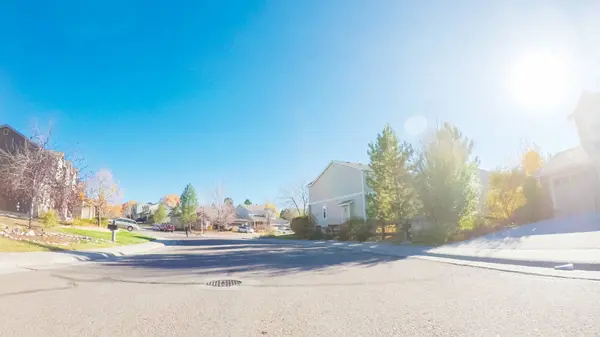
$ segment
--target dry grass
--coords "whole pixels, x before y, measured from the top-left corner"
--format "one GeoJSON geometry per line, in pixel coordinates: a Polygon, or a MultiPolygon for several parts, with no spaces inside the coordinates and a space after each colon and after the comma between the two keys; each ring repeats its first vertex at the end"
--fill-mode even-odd
{"type": "Polygon", "coordinates": [[[5,238],[0,236],[0,252],[33,252],[46,251],[50,251],[53,249],[50,247],[46,247],[23,241],[19,241],[5,238]]]}
{"type": "MultiPolygon", "coordinates": [[[[28,223],[29,224],[27,219],[18,218],[14,217],[10,217],[2,215],[1,217],[0,215],[0,225],[17,226],[28,226],[28,223]]],[[[44,227],[43,223],[41,222],[37,219],[33,219],[32,224],[33,227],[44,227]]]]}

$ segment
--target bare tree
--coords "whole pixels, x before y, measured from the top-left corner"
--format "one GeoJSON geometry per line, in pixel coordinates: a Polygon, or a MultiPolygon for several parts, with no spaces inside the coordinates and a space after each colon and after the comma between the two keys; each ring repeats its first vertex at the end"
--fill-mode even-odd
{"type": "Polygon", "coordinates": [[[59,168],[64,157],[61,153],[50,150],[49,146],[52,132],[43,133],[34,128],[34,134],[31,138],[24,141],[18,141],[13,144],[6,144],[8,149],[0,149],[0,177],[2,185],[13,199],[23,201],[29,205],[29,227],[31,227],[33,217],[38,213],[41,208],[48,208],[52,206],[51,201],[53,186],[60,176],[59,168]]]}
{"type": "Polygon", "coordinates": [[[296,211],[299,216],[307,215],[308,211],[309,196],[307,184],[304,182],[300,182],[296,184],[288,187],[282,188],[280,192],[280,200],[283,205],[288,208],[296,211]]]}
{"type": "Polygon", "coordinates": [[[95,208],[99,226],[101,225],[102,215],[109,204],[113,204],[117,202],[121,195],[119,184],[114,179],[111,171],[105,168],[98,171],[86,184],[86,200],[89,205],[95,208]]]}
{"type": "Polygon", "coordinates": [[[218,184],[213,191],[212,196],[212,207],[214,211],[214,216],[213,221],[217,223],[219,229],[228,227],[236,218],[236,213],[233,204],[225,200],[225,190],[222,184],[218,184]]]}

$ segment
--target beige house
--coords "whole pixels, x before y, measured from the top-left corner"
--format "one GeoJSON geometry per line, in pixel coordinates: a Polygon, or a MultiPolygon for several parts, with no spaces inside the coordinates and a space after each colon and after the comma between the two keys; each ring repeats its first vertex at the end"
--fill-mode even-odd
{"type": "Polygon", "coordinates": [[[574,111],[570,116],[574,121],[579,135],[580,145],[574,148],[559,152],[546,163],[537,174],[544,188],[549,191],[555,217],[600,210],[600,93],[593,93],[584,91],[581,96],[574,111]]]}
{"type": "Polygon", "coordinates": [[[333,161],[308,185],[309,195],[309,214],[312,215],[320,226],[324,227],[341,224],[353,217],[366,219],[367,215],[366,210],[366,196],[373,191],[366,183],[366,176],[372,171],[368,165],[357,163],[338,161],[333,161]]]}

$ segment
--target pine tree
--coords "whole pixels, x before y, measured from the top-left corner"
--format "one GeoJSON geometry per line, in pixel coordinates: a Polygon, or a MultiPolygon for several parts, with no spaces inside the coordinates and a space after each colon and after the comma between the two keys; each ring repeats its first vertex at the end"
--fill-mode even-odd
{"type": "Polygon", "coordinates": [[[181,213],[181,220],[183,224],[189,227],[196,222],[197,218],[197,208],[199,204],[198,201],[196,192],[194,188],[190,183],[185,188],[180,198],[179,209],[181,213]]]}
{"type": "MultiPolygon", "coordinates": [[[[370,158],[370,167],[372,171],[367,177],[367,184],[372,188],[374,193],[368,196],[367,200],[368,204],[367,211],[368,217],[379,221],[382,225],[386,222],[395,222],[414,217],[417,207],[417,200],[413,185],[413,158],[414,152],[412,146],[406,142],[399,145],[399,140],[389,123],[378,136],[375,142],[369,144],[368,154],[370,158]]],[[[384,227],[382,227],[382,235],[385,235],[384,227]]]]}
{"type": "Polygon", "coordinates": [[[433,138],[425,144],[417,164],[417,189],[422,205],[422,212],[431,225],[432,234],[441,241],[446,241],[458,228],[459,224],[472,219],[476,211],[479,192],[478,187],[478,158],[472,158],[473,141],[464,136],[460,130],[445,122],[435,133],[433,138]]]}
{"type": "Polygon", "coordinates": [[[156,211],[153,215],[153,222],[159,224],[163,223],[167,218],[167,212],[165,206],[161,203],[156,211]]]}

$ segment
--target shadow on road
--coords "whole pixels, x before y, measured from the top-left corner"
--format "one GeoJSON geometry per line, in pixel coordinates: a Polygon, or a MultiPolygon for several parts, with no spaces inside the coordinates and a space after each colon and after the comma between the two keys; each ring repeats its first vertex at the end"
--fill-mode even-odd
{"type": "Polygon", "coordinates": [[[208,239],[204,240],[188,240],[180,242],[183,247],[172,253],[162,253],[148,254],[121,258],[117,261],[105,262],[106,266],[135,268],[136,269],[181,271],[191,272],[200,275],[205,275],[244,272],[277,275],[300,272],[324,270],[331,267],[352,265],[368,267],[382,263],[387,263],[402,259],[397,257],[378,255],[361,252],[343,250],[322,245],[310,246],[284,243],[274,244],[248,240],[208,239]]]}

